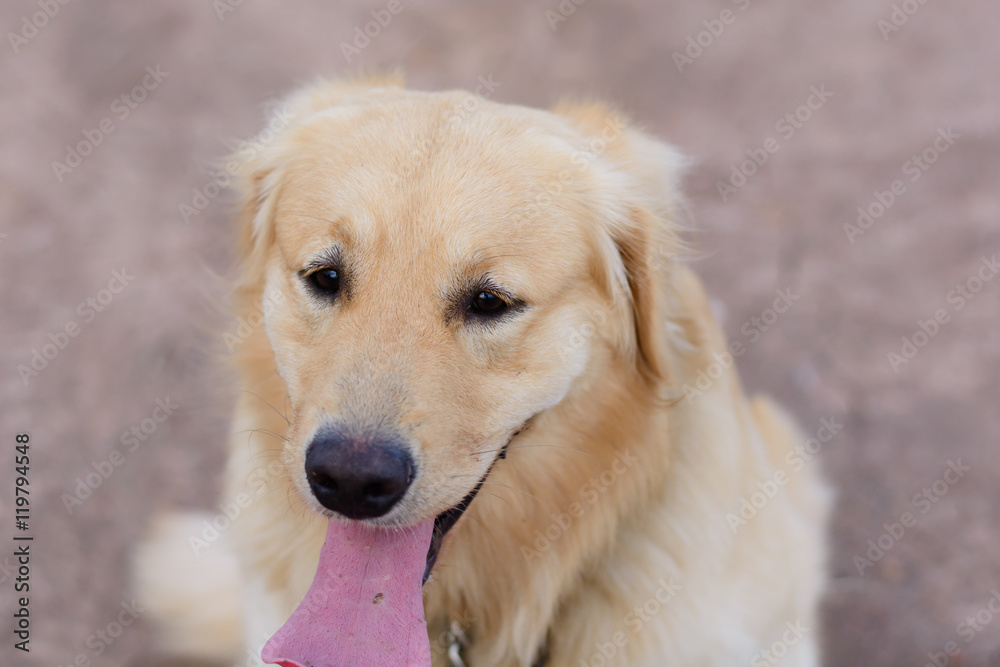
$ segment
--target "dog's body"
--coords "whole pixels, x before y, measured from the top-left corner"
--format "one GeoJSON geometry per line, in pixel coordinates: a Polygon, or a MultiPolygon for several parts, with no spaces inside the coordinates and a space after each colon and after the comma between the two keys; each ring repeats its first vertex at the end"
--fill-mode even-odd
{"type": "Polygon", "coordinates": [[[139,582],[148,606],[163,624],[166,649],[230,661],[257,647],[290,616],[312,583],[328,523],[301,470],[308,441],[329,421],[385,424],[405,435],[420,470],[403,500],[375,524],[406,526],[446,512],[483,480],[482,490],[445,540],[423,595],[434,666],[448,665],[449,628],[457,626],[469,638],[461,653],[466,665],[604,665],[650,666],[819,665],[816,605],[822,588],[828,491],[795,447],[805,442],[790,419],[766,399],[747,400],[726,357],[727,347],[697,278],[677,260],[677,159],[667,147],[632,129],[601,106],[569,104],[549,113],[499,105],[458,93],[415,93],[377,81],[315,85],[291,99],[292,124],[247,165],[243,274],[236,303],[244,319],[264,310],[265,325],[255,328],[237,350],[242,387],[234,420],[225,503],[239,514],[216,541],[205,544],[201,517],[166,517],[139,556],[139,582]],[[336,265],[351,281],[328,307],[296,284],[296,270],[335,239],[336,265]],[[509,299],[511,310],[487,322],[481,313],[448,315],[446,293],[457,283],[509,299]],[[774,491],[751,517],[740,506],[770,481],[774,491]],[[486,263],[464,280],[462,266],[486,263]]]}

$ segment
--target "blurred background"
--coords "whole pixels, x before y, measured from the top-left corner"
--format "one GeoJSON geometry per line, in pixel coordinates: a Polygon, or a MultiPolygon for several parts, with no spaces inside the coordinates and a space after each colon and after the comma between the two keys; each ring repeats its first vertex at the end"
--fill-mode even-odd
{"type": "Polygon", "coordinates": [[[1000,276],[1000,6],[983,0],[955,3],[921,0],[722,0],[654,3],[591,0],[476,2],[416,0],[357,2],[218,0],[161,2],[10,0],[0,10],[5,42],[0,49],[0,321],[0,471],[2,666],[167,665],[148,656],[151,629],[139,611],[124,629],[113,626],[133,601],[127,575],[128,553],[155,509],[168,506],[216,508],[229,400],[211,355],[235,324],[217,314],[232,269],[231,198],[214,186],[220,157],[263,128],[268,104],[313,77],[398,66],[417,89],[477,88],[497,101],[546,107],[565,94],[605,98],[693,159],[685,184],[697,229],[693,264],[708,284],[728,335],[746,346],[738,362],[747,389],[769,391],[792,408],[808,433],[828,436],[817,451],[839,492],[822,632],[828,666],[1000,665],[1000,276]],[[13,534],[32,534],[30,654],[14,651],[13,534]],[[14,528],[14,446],[18,432],[31,435],[31,517],[27,532],[14,528]],[[782,293],[794,303],[781,315],[770,309],[782,293]]]}

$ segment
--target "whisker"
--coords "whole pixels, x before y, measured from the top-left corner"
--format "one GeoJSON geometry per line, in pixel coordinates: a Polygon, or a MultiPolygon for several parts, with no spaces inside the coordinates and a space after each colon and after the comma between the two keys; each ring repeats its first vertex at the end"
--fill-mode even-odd
{"type": "Polygon", "coordinates": [[[290,495],[292,490],[292,486],[290,483],[287,487],[286,496],[286,501],[288,506],[284,515],[282,519],[284,521],[287,517],[289,512],[294,510],[294,509],[290,495]]]}
{"type": "Polygon", "coordinates": [[[282,467],[287,467],[287,464],[283,460],[282,454],[281,450],[275,449],[268,449],[258,451],[251,455],[250,460],[255,463],[259,462],[271,464],[276,464],[282,467]]]}
{"type": "MultiPolygon", "coordinates": [[[[495,494],[491,492],[487,491],[483,490],[485,491],[480,491],[480,493],[491,496],[498,499],[510,504],[509,500],[495,494]]],[[[485,528],[485,524],[483,524],[484,526],[485,528]]]]}
{"type": "MultiPolygon", "coordinates": [[[[506,447],[508,452],[520,449],[527,448],[542,447],[549,448],[562,449],[590,456],[594,455],[590,453],[576,448],[562,445],[546,444],[523,444],[521,445],[511,445],[506,447]]],[[[504,446],[496,449],[476,451],[469,454],[470,457],[490,453],[497,453],[503,450],[504,446]]]]}
{"type": "MultiPolygon", "coordinates": [[[[541,499],[522,489],[499,482],[491,481],[488,478],[481,481],[483,485],[491,485],[501,487],[524,495],[536,501],[541,502],[541,499]]],[[[450,475],[450,478],[454,479],[469,478],[467,477],[478,478],[478,476],[470,474],[464,475],[450,475]]]]}
{"type": "Polygon", "coordinates": [[[267,429],[259,428],[254,429],[247,429],[236,433],[262,433],[268,435],[285,442],[290,442],[289,438],[283,436],[271,430],[267,429]]]}
{"type": "MultiPolygon", "coordinates": [[[[251,395],[257,398],[262,402],[273,410],[277,414],[291,427],[291,423],[288,419],[287,416],[280,411],[268,401],[259,395],[255,393],[245,389],[241,389],[240,391],[251,395]]],[[[287,394],[286,399],[287,401],[287,394]]]]}
{"type": "Polygon", "coordinates": [[[482,526],[483,528],[488,530],[489,528],[483,520],[474,514],[468,516],[474,520],[482,526]]]}
{"type": "Polygon", "coordinates": [[[515,487],[505,483],[487,480],[484,480],[483,484],[496,486],[508,489],[515,492],[522,494],[539,502],[542,502],[540,498],[530,493],[523,489],[515,487]]]}

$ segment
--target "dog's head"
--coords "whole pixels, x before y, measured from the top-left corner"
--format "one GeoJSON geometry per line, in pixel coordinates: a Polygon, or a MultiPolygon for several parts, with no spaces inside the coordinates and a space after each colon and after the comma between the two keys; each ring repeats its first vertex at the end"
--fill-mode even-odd
{"type": "Polygon", "coordinates": [[[321,84],[294,97],[286,111],[293,120],[247,162],[243,291],[266,305],[265,329],[291,406],[285,454],[296,490],[312,509],[385,525],[408,526],[446,513],[471,495],[518,431],[569,394],[596,359],[627,365],[643,382],[660,382],[666,374],[658,280],[673,251],[672,229],[664,224],[674,174],[658,172],[675,158],[667,148],[628,128],[619,116],[597,106],[565,107],[560,114],[496,104],[466,93],[419,93],[385,85],[321,84]]]}
{"type": "MultiPolygon", "coordinates": [[[[567,106],[552,113],[496,104],[467,93],[419,93],[373,82],[366,84],[319,84],[294,96],[283,116],[290,119],[265,146],[256,145],[244,167],[243,270],[239,295],[242,309],[264,308],[267,346],[257,333],[254,349],[268,348],[268,362],[243,365],[277,369],[289,406],[282,453],[295,493],[316,513],[332,516],[315,581],[298,610],[264,650],[270,661],[303,665],[335,649],[323,642],[335,635],[338,655],[354,645],[346,664],[369,664],[365,646],[389,646],[411,664],[430,664],[426,655],[403,653],[426,642],[420,588],[434,564],[443,540],[519,431],[562,410],[562,418],[591,424],[594,415],[575,413],[565,405],[599,407],[602,391],[621,399],[623,385],[655,393],[668,378],[663,277],[673,256],[676,158],[668,148],[627,127],[620,117],[599,106],[567,106]]],[[[618,434],[607,433],[600,452],[586,452],[594,462],[610,458],[618,434]]]]}

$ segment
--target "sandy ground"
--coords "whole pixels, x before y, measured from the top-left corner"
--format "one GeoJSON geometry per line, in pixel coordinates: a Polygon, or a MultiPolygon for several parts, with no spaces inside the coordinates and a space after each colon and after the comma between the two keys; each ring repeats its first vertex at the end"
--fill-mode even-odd
{"type": "Polygon", "coordinates": [[[37,31],[24,27],[41,5],[25,1],[4,3],[0,117],[0,283],[3,292],[0,378],[3,540],[13,535],[13,450],[15,433],[31,434],[31,654],[13,651],[10,542],[1,547],[3,630],[0,664],[29,667],[71,664],[81,656],[96,665],[149,665],[150,629],[142,617],[109,643],[98,637],[132,599],[126,574],[129,550],[156,507],[211,507],[218,487],[227,400],[207,359],[217,337],[213,304],[232,268],[227,196],[219,194],[187,222],[179,211],[211,182],[210,169],[232,140],[259,130],[266,103],[303,80],[362,67],[401,66],[417,89],[475,88],[481,76],[496,82],[495,100],[545,106],[567,92],[608,98],[695,159],[686,182],[697,226],[698,268],[718,303],[728,335],[747,344],[739,363],[747,387],[772,392],[791,407],[811,433],[826,419],[843,425],[819,453],[840,494],[832,531],[831,580],[822,629],[828,666],[919,666],[954,642],[959,666],[1000,665],[1000,621],[986,607],[1000,584],[1000,455],[1000,280],[984,261],[1000,251],[1000,41],[1000,5],[982,0],[957,3],[907,1],[894,18],[892,0],[749,0],[688,3],[584,2],[552,29],[546,15],[558,2],[409,2],[349,63],[340,46],[388,3],[277,2],[72,2],[62,7],[37,31]],[[126,453],[81,505],[67,508],[63,500],[116,449],[126,453]],[[120,438],[168,399],[177,409],[129,452],[120,438]],[[733,190],[720,194],[718,184],[766,145],[778,150],[733,190]],[[17,369],[51,340],[67,343],[37,376],[21,377],[17,369]],[[795,305],[752,340],[778,290],[792,290],[795,305]],[[882,534],[908,511],[916,520],[899,539],[882,534]],[[66,146],[93,139],[97,144],[77,166],[66,146]],[[857,563],[880,538],[885,553],[861,572],[857,563]],[[876,216],[855,230],[860,205],[876,216]],[[916,352],[893,368],[889,353],[916,352]],[[969,471],[942,482],[950,464],[969,471]],[[692,38],[691,62],[676,63],[692,38]],[[878,23],[899,22],[883,36],[878,23]],[[903,336],[922,345],[904,351],[903,336]]]}

